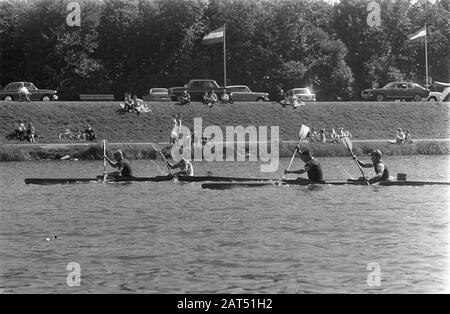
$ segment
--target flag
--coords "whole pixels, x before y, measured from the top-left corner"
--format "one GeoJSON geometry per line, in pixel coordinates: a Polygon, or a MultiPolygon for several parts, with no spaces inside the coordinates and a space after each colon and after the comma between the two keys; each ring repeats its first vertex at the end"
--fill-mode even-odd
{"type": "Polygon", "coordinates": [[[426,26],[425,26],[419,30],[415,33],[408,36],[408,40],[411,41],[417,40],[421,38],[426,36],[426,26]]]}
{"type": "Polygon", "coordinates": [[[204,37],[202,40],[202,44],[213,44],[223,42],[224,38],[224,27],[223,27],[216,29],[204,36],[204,37]]]}

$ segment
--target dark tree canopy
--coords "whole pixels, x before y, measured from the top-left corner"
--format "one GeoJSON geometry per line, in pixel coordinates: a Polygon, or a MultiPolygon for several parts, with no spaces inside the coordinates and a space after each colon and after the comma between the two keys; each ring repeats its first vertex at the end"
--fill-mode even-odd
{"type": "Polygon", "coordinates": [[[107,0],[77,0],[81,8],[81,26],[68,26],[65,19],[69,13],[66,0],[30,0],[24,1],[6,0],[0,2],[0,85],[19,80],[33,81],[38,87],[59,89],[65,99],[75,99],[79,93],[113,93],[120,96],[126,90],[142,96],[151,87],[167,87],[183,85],[191,78],[212,78],[223,84],[223,50],[221,44],[202,46],[201,40],[205,34],[226,24],[226,38],[227,84],[245,84],[253,88],[275,93],[278,88],[309,86],[316,92],[319,100],[344,99],[358,99],[360,90],[376,84],[382,85],[393,79],[407,79],[425,85],[425,52],[423,42],[408,42],[408,36],[427,24],[429,76],[436,81],[450,82],[450,16],[448,0],[431,1],[427,0],[372,0],[380,6],[381,26],[371,28],[367,22],[369,0],[343,0],[335,4],[320,0],[107,0]]]}

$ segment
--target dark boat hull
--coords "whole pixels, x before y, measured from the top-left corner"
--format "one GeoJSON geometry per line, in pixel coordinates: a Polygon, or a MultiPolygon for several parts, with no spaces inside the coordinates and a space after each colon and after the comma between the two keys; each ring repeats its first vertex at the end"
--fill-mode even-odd
{"type": "MultiPolygon", "coordinates": [[[[202,184],[202,188],[207,189],[215,189],[222,190],[238,188],[253,188],[275,186],[280,186],[279,181],[275,181],[269,182],[230,182],[210,183],[206,183],[202,184]]],[[[339,181],[317,182],[310,182],[306,180],[286,180],[281,183],[281,186],[287,186],[332,185],[368,185],[362,181],[339,181]]],[[[383,181],[375,184],[375,185],[386,186],[414,186],[437,185],[450,185],[450,182],[440,182],[418,181],[383,181]]]]}
{"type": "MultiPolygon", "coordinates": [[[[51,185],[54,184],[75,184],[84,183],[103,182],[103,176],[98,176],[95,178],[26,178],[24,183],[28,184],[51,185]]],[[[243,182],[256,181],[260,182],[269,181],[274,181],[273,179],[253,178],[227,177],[217,176],[180,176],[175,179],[182,182],[207,182],[205,181],[214,182],[243,182]]],[[[120,177],[108,178],[106,182],[156,182],[171,181],[175,178],[171,176],[155,176],[153,177],[120,177]]]]}

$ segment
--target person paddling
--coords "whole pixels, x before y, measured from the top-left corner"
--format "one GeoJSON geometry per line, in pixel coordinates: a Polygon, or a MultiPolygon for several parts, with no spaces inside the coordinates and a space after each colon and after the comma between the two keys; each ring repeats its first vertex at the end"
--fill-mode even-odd
{"type": "Polygon", "coordinates": [[[322,169],[320,164],[318,160],[313,157],[309,149],[306,148],[301,150],[297,145],[296,150],[299,152],[301,160],[305,163],[304,168],[302,169],[290,171],[291,170],[285,170],[285,175],[290,173],[295,174],[302,174],[306,172],[308,176],[308,179],[302,178],[298,178],[298,180],[308,180],[311,182],[324,182],[323,177],[322,169]]]}
{"type": "Polygon", "coordinates": [[[174,164],[173,164],[168,161],[166,161],[166,164],[172,169],[180,168],[180,172],[179,170],[178,172],[173,174],[175,176],[192,176],[194,175],[194,171],[192,163],[184,158],[182,158],[178,163],[174,164]]]}
{"type": "Polygon", "coordinates": [[[389,170],[384,164],[382,160],[382,154],[381,150],[377,149],[371,153],[371,158],[372,162],[368,163],[365,163],[361,161],[355,156],[353,158],[361,167],[366,168],[374,168],[375,174],[376,175],[371,178],[367,179],[368,178],[359,178],[362,179],[367,180],[368,183],[371,184],[382,181],[388,181],[389,179],[389,170]]]}
{"type": "Polygon", "coordinates": [[[119,176],[126,177],[133,177],[132,173],[132,169],[128,160],[123,157],[123,154],[121,150],[117,150],[114,154],[114,158],[116,161],[115,163],[106,156],[104,156],[104,157],[112,167],[117,168],[119,170],[111,173],[108,173],[108,176],[112,176],[115,177],[119,176]]]}

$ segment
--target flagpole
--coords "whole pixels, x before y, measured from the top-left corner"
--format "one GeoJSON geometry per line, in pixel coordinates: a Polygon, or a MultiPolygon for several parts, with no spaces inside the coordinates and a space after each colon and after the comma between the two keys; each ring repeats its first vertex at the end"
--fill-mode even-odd
{"type": "Polygon", "coordinates": [[[227,83],[226,82],[226,34],[225,27],[226,29],[226,24],[224,24],[223,42],[223,56],[224,62],[223,60],[224,66],[224,85],[222,86],[226,87],[227,83]]]}
{"type": "Polygon", "coordinates": [[[427,49],[427,27],[425,22],[425,58],[426,74],[426,83],[425,85],[427,89],[429,87],[428,70],[428,66],[427,49]]]}

